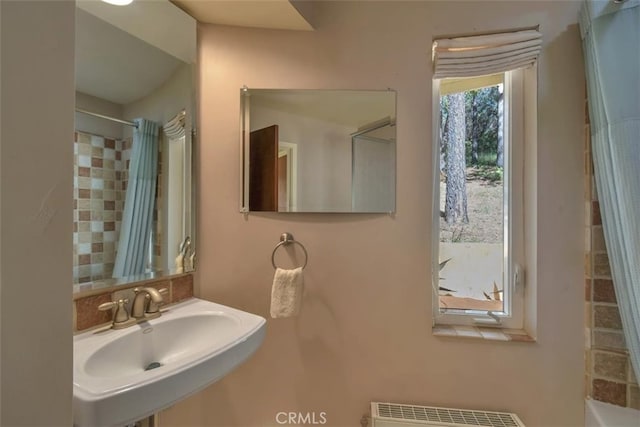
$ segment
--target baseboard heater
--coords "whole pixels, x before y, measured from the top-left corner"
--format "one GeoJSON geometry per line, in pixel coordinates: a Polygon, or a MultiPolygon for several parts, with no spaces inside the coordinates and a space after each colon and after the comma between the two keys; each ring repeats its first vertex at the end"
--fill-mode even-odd
{"type": "Polygon", "coordinates": [[[466,427],[470,426],[485,427],[525,427],[519,418],[513,413],[496,412],[447,408],[375,402],[371,402],[371,415],[372,427],[415,427],[419,426],[442,427],[466,427]]]}

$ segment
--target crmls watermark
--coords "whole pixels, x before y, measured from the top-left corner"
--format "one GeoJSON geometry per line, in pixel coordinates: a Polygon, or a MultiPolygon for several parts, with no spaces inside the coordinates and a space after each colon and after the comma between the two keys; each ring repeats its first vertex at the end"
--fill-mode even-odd
{"type": "Polygon", "coordinates": [[[277,412],[275,419],[278,424],[305,425],[323,425],[327,423],[326,412],[321,412],[277,412]]]}

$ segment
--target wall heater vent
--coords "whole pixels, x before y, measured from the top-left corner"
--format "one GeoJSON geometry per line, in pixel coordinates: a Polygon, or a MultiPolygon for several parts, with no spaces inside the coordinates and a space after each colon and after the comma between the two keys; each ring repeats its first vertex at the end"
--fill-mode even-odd
{"type": "Polygon", "coordinates": [[[447,408],[372,402],[371,407],[372,427],[398,427],[417,426],[450,427],[476,426],[483,427],[526,427],[515,414],[508,413],[470,410],[447,408]]]}

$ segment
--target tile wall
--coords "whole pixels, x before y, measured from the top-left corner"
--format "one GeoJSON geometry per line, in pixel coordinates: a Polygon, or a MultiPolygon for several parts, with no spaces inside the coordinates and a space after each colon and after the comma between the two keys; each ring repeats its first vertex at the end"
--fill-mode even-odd
{"type": "MultiPolygon", "coordinates": [[[[116,140],[77,131],[74,136],[74,191],[73,284],[87,283],[111,278],[115,260],[120,229],[129,178],[128,173],[132,150],[132,139],[116,140]]],[[[158,164],[158,174],[153,228],[154,270],[161,269],[161,246],[162,230],[161,213],[158,208],[162,202],[161,184],[162,180],[162,160],[161,143],[159,147],[158,164]]]]}
{"type": "Polygon", "coordinates": [[[603,231],[600,209],[593,173],[593,162],[591,148],[589,122],[585,128],[585,237],[585,297],[586,301],[585,310],[586,328],[585,375],[586,395],[597,400],[625,407],[640,409],[640,392],[631,365],[622,329],[603,231]]]}
{"type": "Polygon", "coordinates": [[[83,283],[111,277],[114,263],[118,237],[121,223],[126,185],[126,173],[130,151],[121,141],[80,132],[74,134],[74,187],[73,284],[83,283]]]}

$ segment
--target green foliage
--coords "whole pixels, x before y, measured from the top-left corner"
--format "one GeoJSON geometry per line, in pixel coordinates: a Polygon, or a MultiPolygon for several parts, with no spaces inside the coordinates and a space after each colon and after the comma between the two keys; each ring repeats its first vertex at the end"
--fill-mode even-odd
{"type": "MultiPolygon", "coordinates": [[[[487,165],[496,166],[498,143],[498,128],[499,124],[498,107],[500,96],[497,86],[465,91],[465,115],[466,119],[465,156],[467,165],[487,165]]],[[[442,96],[440,100],[441,121],[445,137],[449,105],[448,96],[442,96]]],[[[443,140],[443,155],[447,145],[443,140]]]]}
{"type": "Polygon", "coordinates": [[[467,127],[466,132],[467,138],[471,143],[469,156],[471,160],[470,164],[479,164],[479,158],[482,156],[486,157],[493,156],[493,166],[496,160],[498,139],[498,103],[500,95],[497,85],[492,87],[484,88],[465,92],[465,112],[467,119],[467,127]],[[477,144],[474,155],[473,142],[477,144]]]}
{"type": "Polygon", "coordinates": [[[468,174],[468,179],[482,180],[488,183],[492,184],[496,184],[501,182],[503,178],[503,168],[496,166],[481,165],[473,168],[468,174]]]}
{"type": "Polygon", "coordinates": [[[496,166],[496,158],[497,154],[494,150],[494,152],[480,152],[478,158],[478,160],[476,164],[480,166],[496,166]]]}

